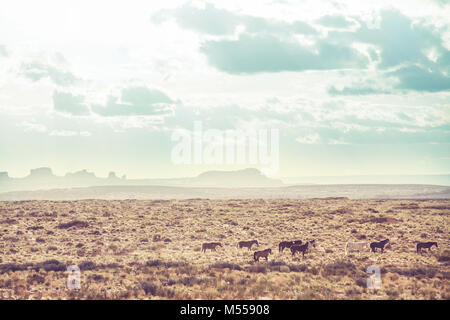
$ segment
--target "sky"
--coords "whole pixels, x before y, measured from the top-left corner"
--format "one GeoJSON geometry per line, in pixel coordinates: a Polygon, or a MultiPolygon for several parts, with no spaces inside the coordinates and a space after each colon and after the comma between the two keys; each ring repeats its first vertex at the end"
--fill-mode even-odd
{"type": "Polygon", "coordinates": [[[275,177],[404,174],[450,174],[450,0],[354,1],[287,0],[223,1],[39,1],[3,0],[0,9],[0,171],[7,171],[12,178],[26,176],[31,168],[50,167],[59,175],[84,169],[105,177],[110,170],[130,178],[157,178],[191,176],[213,169],[230,170],[259,166],[251,164],[177,164],[170,158],[176,142],[172,138],[175,130],[193,130],[196,120],[206,130],[279,130],[279,169],[271,173],[275,177]]]}

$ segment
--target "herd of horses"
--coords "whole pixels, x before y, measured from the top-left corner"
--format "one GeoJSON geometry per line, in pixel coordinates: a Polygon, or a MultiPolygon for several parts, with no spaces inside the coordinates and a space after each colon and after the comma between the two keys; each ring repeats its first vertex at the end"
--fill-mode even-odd
{"type": "MultiPolygon", "coordinates": [[[[380,249],[383,254],[385,248],[389,248],[391,247],[389,239],[384,240],[370,243],[365,241],[363,242],[347,242],[345,248],[345,253],[347,254],[351,251],[364,251],[368,249],[373,252],[377,252],[377,249],[380,249]]],[[[416,246],[416,253],[421,253],[424,251],[421,249],[427,249],[431,252],[431,247],[435,246],[438,248],[437,242],[418,242],[416,246]]]]}
{"type": "MultiPolygon", "coordinates": [[[[389,239],[376,242],[347,242],[345,246],[345,255],[352,251],[364,251],[369,250],[372,252],[376,253],[379,248],[382,254],[385,248],[390,248],[391,246],[389,239]]],[[[312,248],[316,248],[316,239],[305,241],[304,243],[302,240],[284,241],[280,242],[278,246],[279,252],[282,253],[286,249],[290,249],[292,256],[294,256],[297,252],[302,254],[302,258],[312,248]]],[[[268,257],[273,251],[269,248],[264,250],[254,252],[253,257],[255,262],[258,262],[261,257],[268,261],[268,257]]],[[[422,249],[427,249],[430,251],[433,246],[439,247],[438,246],[437,242],[419,242],[416,247],[417,253],[422,253],[422,249]]],[[[239,241],[236,248],[246,248],[250,251],[254,244],[259,248],[259,244],[257,240],[253,240],[249,241],[239,241]]],[[[218,242],[202,243],[202,252],[206,252],[206,250],[216,251],[216,247],[223,247],[221,243],[218,242]]]]}

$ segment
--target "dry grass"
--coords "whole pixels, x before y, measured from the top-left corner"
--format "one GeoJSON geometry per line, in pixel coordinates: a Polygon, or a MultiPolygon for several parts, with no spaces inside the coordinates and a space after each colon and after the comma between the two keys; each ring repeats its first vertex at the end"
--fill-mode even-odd
{"type": "Polygon", "coordinates": [[[0,298],[25,299],[450,299],[449,200],[351,200],[339,198],[334,199],[286,200],[131,200],[117,201],[95,200],[71,201],[28,201],[0,202],[0,298]],[[391,239],[392,248],[377,254],[367,252],[344,255],[345,241],[377,241],[385,238],[391,239]],[[303,258],[299,255],[293,258],[288,249],[279,254],[277,245],[281,240],[308,239],[318,239],[318,246],[303,258]],[[269,256],[269,261],[253,262],[253,250],[237,249],[237,241],[257,239],[260,244],[259,250],[272,247],[273,254],[269,256]],[[382,273],[382,288],[374,292],[366,290],[366,268],[371,265],[380,266],[382,273]],[[81,290],[66,290],[66,267],[75,264],[81,268],[81,290]],[[418,256],[415,251],[416,241],[438,241],[439,248],[418,256]],[[224,247],[205,254],[200,251],[202,242],[221,242],[224,247]]]}

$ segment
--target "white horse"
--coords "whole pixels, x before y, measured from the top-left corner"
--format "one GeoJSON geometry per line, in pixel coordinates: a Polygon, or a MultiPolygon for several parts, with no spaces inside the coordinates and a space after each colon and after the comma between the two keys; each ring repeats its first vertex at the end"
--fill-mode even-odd
{"type": "Polygon", "coordinates": [[[347,242],[345,248],[345,252],[346,256],[350,251],[360,251],[369,250],[369,243],[365,241],[366,242],[347,242]]]}

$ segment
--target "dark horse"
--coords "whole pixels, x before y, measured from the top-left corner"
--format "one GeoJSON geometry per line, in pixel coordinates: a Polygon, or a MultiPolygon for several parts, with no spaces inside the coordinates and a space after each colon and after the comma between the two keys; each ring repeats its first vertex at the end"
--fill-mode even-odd
{"type": "Polygon", "coordinates": [[[309,243],[309,247],[313,247],[316,248],[316,239],[312,239],[314,240],[310,240],[306,242],[309,243]]]}
{"type": "Polygon", "coordinates": [[[202,251],[205,252],[206,252],[207,249],[210,249],[212,251],[216,251],[216,247],[218,246],[222,247],[222,244],[220,243],[214,242],[212,243],[203,243],[202,246],[202,251]]]}
{"type": "Polygon", "coordinates": [[[292,248],[290,247],[294,245],[298,245],[302,244],[302,240],[295,240],[293,241],[283,241],[279,243],[279,252],[284,252],[282,251],[286,248],[292,248]]]}
{"type": "Polygon", "coordinates": [[[257,240],[252,240],[250,241],[242,241],[238,242],[238,248],[241,248],[246,247],[250,250],[254,243],[255,244],[258,246],[259,246],[259,244],[257,240]]]}
{"type": "Polygon", "coordinates": [[[428,249],[431,251],[431,248],[434,244],[438,249],[438,245],[437,242],[419,242],[417,245],[417,253],[421,253],[423,248],[428,249]]]}
{"type": "Polygon", "coordinates": [[[384,248],[386,244],[390,243],[388,238],[384,240],[379,242],[374,242],[370,243],[370,247],[372,251],[372,252],[376,252],[376,248],[381,248],[381,252],[383,253],[384,252],[384,248]]]}
{"type": "Polygon", "coordinates": [[[259,262],[259,258],[262,257],[264,257],[268,262],[268,255],[272,253],[272,251],[269,247],[269,249],[261,250],[263,251],[258,251],[254,252],[254,260],[259,262]]]}
{"type": "Polygon", "coordinates": [[[304,256],[308,249],[309,242],[304,243],[306,244],[300,245],[294,245],[290,247],[290,248],[292,255],[293,256],[294,256],[296,252],[301,252],[303,257],[305,257],[304,256]]]}

